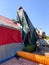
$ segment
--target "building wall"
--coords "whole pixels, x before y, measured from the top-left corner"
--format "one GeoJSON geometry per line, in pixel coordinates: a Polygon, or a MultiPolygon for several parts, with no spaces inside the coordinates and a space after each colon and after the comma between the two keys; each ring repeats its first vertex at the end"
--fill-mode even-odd
{"type": "Polygon", "coordinates": [[[1,62],[9,58],[14,56],[15,55],[17,51],[22,50],[24,46],[22,39],[22,37],[21,30],[13,29],[1,26],[0,27],[0,62],[1,62]]]}

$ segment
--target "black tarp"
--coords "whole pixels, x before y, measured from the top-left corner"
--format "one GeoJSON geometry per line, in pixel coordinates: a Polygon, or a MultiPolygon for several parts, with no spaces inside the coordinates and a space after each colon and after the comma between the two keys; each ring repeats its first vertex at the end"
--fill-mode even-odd
{"type": "Polygon", "coordinates": [[[21,24],[22,28],[22,38],[23,40],[25,45],[30,44],[35,44],[36,46],[36,42],[39,38],[36,32],[36,30],[34,26],[32,24],[26,12],[22,9],[21,9],[17,11],[17,15],[16,19],[17,17],[17,22],[21,24]]]}

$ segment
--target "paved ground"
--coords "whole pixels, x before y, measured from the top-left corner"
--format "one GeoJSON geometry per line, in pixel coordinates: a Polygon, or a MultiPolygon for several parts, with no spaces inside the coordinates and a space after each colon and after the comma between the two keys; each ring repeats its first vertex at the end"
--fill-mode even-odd
{"type": "Polygon", "coordinates": [[[18,60],[15,58],[14,58],[10,60],[1,64],[2,65],[38,65],[38,64],[28,60],[21,58],[18,59],[18,60]]]}
{"type": "MultiPolygon", "coordinates": [[[[10,60],[1,64],[0,65],[42,65],[44,64],[39,64],[25,59],[23,58],[19,58],[18,60],[15,58],[14,58],[10,60]]],[[[37,51],[33,53],[41,54],[44,55],[49,56],[49,48],[47,47],[42,47],[40,52],[37,51]]]]}

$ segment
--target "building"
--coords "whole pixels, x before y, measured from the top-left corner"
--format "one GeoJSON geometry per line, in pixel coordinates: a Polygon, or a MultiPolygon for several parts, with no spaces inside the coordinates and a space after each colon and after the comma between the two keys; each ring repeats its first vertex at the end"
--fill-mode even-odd
{"type": "Polygon", "coordinates": [[[18,51],[23,49],[23,44],[21,31],[20,27],[16,24],[13,23],[13,21],[5,17],[0,15],[0,63],[8,59],[13,57],[16,53],[18,51]]]}

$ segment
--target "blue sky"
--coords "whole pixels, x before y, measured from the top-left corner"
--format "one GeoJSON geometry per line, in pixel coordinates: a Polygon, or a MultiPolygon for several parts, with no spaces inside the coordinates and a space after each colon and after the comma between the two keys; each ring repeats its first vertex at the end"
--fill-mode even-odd
{"type": "Polygon", "coordinates": [[[46,32],[47,35],[49,35],[49,0],[0,0],[0,15],[2,15],[11,19],[16,19],[16,15],[17,9],[20,7],[18,6],[22,6],[27,13],[31,21],[34,26],[35,27],[39,28],[46,32]]]}

